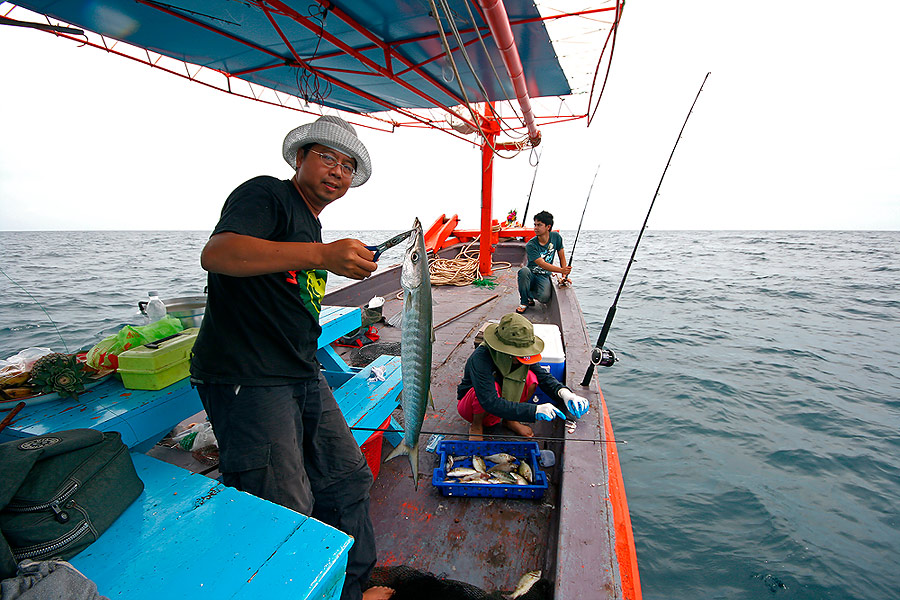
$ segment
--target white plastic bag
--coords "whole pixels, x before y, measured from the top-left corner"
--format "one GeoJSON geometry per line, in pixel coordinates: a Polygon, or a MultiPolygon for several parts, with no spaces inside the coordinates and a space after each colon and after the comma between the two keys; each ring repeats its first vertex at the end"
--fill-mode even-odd
{"type": "Polygon", "coordinates": [[[36,347],[31,347],[25,349],[3,361],[0,361],[0,366],[6,367],[11,366],[15,367],[22,371],[29,371],[36,361],[40,358],[54,352],[50,348],[36,347]]]}
{"type": "Polygon", "coordinates": [[[376,366],[372,368],[370,374],[367,378],[367,382],[381,382],[386,380],[386,368],[382,366],[376,366]]]}
{"type": "Polygon", "coordinates": [[[195,423],[171,439],[177,443],[179,448],[188,451],[195,450],[215,445],[217,447],[217,442],[210,423],[208,421],[201,423],[195,423]]]}

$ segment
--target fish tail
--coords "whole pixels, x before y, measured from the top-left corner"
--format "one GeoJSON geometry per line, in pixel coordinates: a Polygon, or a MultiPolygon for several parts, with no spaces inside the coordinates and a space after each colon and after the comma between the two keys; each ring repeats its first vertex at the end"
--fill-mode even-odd
{"type": "Polygon", "coordinates": [[[418,444],[411,447],[406,444],[405,441],[401,441],[391,452],[385,460],[386,462],[401,455],[407,455],[409,460],[412,471],[415,489],[417,490],[418,478],[418,444]]]}

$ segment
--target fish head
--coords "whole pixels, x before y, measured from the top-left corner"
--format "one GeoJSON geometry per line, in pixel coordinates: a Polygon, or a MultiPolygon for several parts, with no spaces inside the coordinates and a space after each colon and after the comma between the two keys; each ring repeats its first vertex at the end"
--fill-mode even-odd
{"type": "Polygon", "coordinates": [[[424,233],[420,221],[416,218],[413,225],[413,232],[410,236],[408,245],[405,252],[401,274],[401,283],[404,289],[414,289],[419,287],[429,278],[428,263],[427,255],[424,242],[424,233]]]}

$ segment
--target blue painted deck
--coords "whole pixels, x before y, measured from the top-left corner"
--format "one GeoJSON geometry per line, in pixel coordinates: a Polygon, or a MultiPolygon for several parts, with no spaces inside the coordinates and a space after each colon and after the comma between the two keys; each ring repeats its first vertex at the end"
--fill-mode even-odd
{"type": "MultiPolygon", "coordinates": [[[[24,408],[10,425],[0,433],[0,442],[75,428],[90,428],[105,431],[118,431],[128,447],[140,452],[147,452],[178,423],[203,410],[199,397],[186,378],[158,391],[134,390],[124,388],[121,382],[111,377],[104,382],[82,394],[78,400],[68,399],[48,402],[24,408]]],[[[320,323],[323,329],[318,341],[319,350],[316,355],[322,363],[326,362],[334,368],[342,368],[333,361],[336,356],[330,346],[333,341],[361,326],[361,310],[355,307],[324,306],[320,315],[320,323]]],[[[354,372],[336,357],[349,373],[354,372]]]]}
{"type": "MultiPolygon", "coordinates": [[[[142,454],[180,422],[203,410],[198,396],[187,378],[159,391],[127,390],[113,377],[75,400],[63,400],[27,407],[0,437],[0,441],[83,427],[119,432],[130,449],[140,478],[144,481],[145,491],[97,541],[70,561],[97,585],[102,596],[137,600],[157,598],[164,592],[195,598],[339,599],[352,538],[314,519],[234,489],[206,477],[142,454]]],[[[349,307],[323,307],[320,319],[323,328],[317,355],[350,427],[379,428],[397,406],[402,384],[400,357],[383,356],[362,370],[349,367],[329,345],[336,339],[361,326],[361,309],[349,307]],[[373,367],[385,367],[385,381],[367,381],[373,367]]],[[[360,446],[373,435],[373,431],[353,430],[354,438],[360,446]]],[[[396,430],[386,435],[395,446],[401,435],[396,430]]]]}
{"type": "MultiPolygon", "coordinates": [[[[399,395],[402,389],[401,361],[399,357],[382,355],[366,367],[360,370],[344,383],[334,390],[334,395],[359,446],[375,433],[367,429],[379,428],[390,416],[399,403],[399,395]],[[367,381],[374,367],[385,367],[385,381],[367,381]]],[[[402,428],[392,420],[390,433],[385,433],[385,438],[395,447],[400,441],[402,428]]]]}
{"type": "Polygon", "coordinates": [[[48,402],[24,408],[10,425],[0,433],[0,442],[78,428],[86,428],[119,432],[128,447],[141,452],[147,451],[179,422],[203,410],[199,397],[186,378],[158,391],[132,390],[124,388],[120,381],[111,377],[102,383],[82,394],[78,400],[68,399],[48,402]]]}
{"type": "Polygon", "coordinates": [[[145,484],[144,492],[97,541],[69,562],[97,584],[100,593],[112,599],[119,598],[156,600],[162,595],[176,595],[188,598],[235,599],[336,599],[340,596],[351,538],[330,526],[280,506],[224,486],[219,482],[138,453],[132,453],[138,474],[145,484]]]}

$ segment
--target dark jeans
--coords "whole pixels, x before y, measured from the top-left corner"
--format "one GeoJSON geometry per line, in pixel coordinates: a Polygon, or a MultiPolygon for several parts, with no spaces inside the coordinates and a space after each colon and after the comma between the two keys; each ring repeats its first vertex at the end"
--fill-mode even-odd
{"type": "Polygon", "coordinates": [[[528,305],[529,300],[534,299],[546,304],[550,301],[552,288],[551,281],[549,276],[539,275],[534,274],[530,268],[526,266],[519,269],[518,274],[518,288],[520,296],[520,304],[524,305],[528,305]]]}
{"type": "Polygon", "coordinates": [[[341,600],[358,600],[376,562],[374,532],[369,515],[369,490],[373,482],[372,474],[341,413],[326,381],[321,376],[290,385],[276,386],[237,386],[229,384],[198,384],[197,389],[218,441],[220,454],[220,470],[225,484],[313,517],[336,528],[353,537],[341,600]]]}

